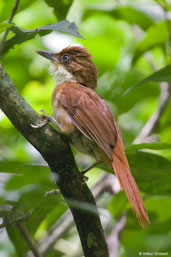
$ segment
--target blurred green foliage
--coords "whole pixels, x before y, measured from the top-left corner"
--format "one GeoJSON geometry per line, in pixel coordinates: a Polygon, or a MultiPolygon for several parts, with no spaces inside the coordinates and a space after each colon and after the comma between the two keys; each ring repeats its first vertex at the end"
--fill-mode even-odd
{"type": "MultiPolygon", "coordinates": [[[[153,143],[130,146],[148,119],[158,107],[160,91],[159,82],[163,81],[171,82],[171,43],[170,39],[171,27],[169,16],[171,8],[171,3],[167,0],[136,0],[132,1],[126,0],[122,1],[112,0],[66,0],[60,1],[38,0],[31,1],[21,0],[12,24],[7,23],[15,1],[9,0],[0,0],[0,41],[7,27],[10,31],[7,38],[8,42],[12,42],[1,60],[5,69],[20,92],[36,111],[42,107],[47,113],[52,114],[51,102],[50,98],[54,83],[48,72],[48,62],[34,52],[39,49],[57,49],[63,40],[71,44],[78,43],[84,45],[92,54],[99,71],[99,81],[97,91],[110,105],[123,135],[124,142],[127,147],[127,153],[132,171],[145,199],[145,204],[149,213],[151,224],[147,230],[140,229],[136,219],[132,212],[123,192],[114,195],[108,207],[115,223],[121,213],[127,210],[127,222],[120,239],[120,257],[131,257],[138,256],[138,252],[171,252],[171,235],[170,231],[171,219],[171,145],[171,102],[167,105],[155,131],[158,136],[158,143],[153,143]],[[30,30],[60,21],[65,19],[77,24],[80,33],[86,40],[57,32],[55,46],[51,42],[52,36],[34,32],[31,37],[27,37],[30,30]],[[12,40],[18,36],[17,46],[12,40]]],[[[52,174],[44,161],[34,148],[25,140],[1,112],[0,117],[0,178],[2,177],[0,186],[1,202],[0,214],[4,221],[9,223],[16,219],[22,220],[33,238],[40,239],[46,232],[61,216],[67,208],[61,196],[50,195],[45,197],[46,192],[56,188],[52,174]],[[1,210],[5,204],[9,207],[5,212],[1,210]]],[[[10,239],[0,242],[0,256],[22,256],[29,249],[15,225],[7,227],[7,232],[10,239]]],[[[74,150],[81,169],[89,164],[90,160],[79,154],[74,150]]],[[[76,230],[66,233],[65,238],[75,241],[76,230]]],[[[47,256],[51,257],[64,255],[54,248],[47,256]]],[[[76,28],[73,24],[68,26],[68,32],[78,36],[76,28]]],[[[95,172],[93,178],[90,184],[94,184],[100,174],[95,172]]]]}

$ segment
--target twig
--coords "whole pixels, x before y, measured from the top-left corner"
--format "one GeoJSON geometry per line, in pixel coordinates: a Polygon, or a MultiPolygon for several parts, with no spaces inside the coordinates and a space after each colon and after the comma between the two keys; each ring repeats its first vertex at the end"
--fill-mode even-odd
{"type": "Polygon", "coordinates": [[[133,143],[135,144],[143,142],[149,142],[151,138],[150,136],[157,126],[160,118],[164,111],[170,99],[171,95],[171,83],[168,83],[165,82],[161,83],[160,103],[159,106],[155,112],[149,119],[142,129],[137,137],[134,141],[133,143]]]}
{"type": "Polygon", "coordinates": [[[124,211],[116,223],[110,235],[107,240],[108,243],[110,256],[114,257],[118,257],[119,255],[120,238],[121,233],[125,226],[126,222],[126,214],[124,211]]]}
{"type": "Polygon", "coordinates": [[[22,211],[12,211],[12,213],[4,216],[3,221],[4,219],[4,222],[0,224],[0,229],[4,227],[5,227],[9,226],[14,225],[22,221],[24,221],[28,220],[33,213],[34,210],[33,209],[31,210],[25,214],[25,213],[20,212],[22,211]]]}
{"type": "MultiPolygon", "coordinates": [[[[16,12],[19,4],[19,0],[16,0],[15,4],[12,11],[11,15],[8,21],[10,23],[11,23],[16,12]]],[[[4,46],[5,41],[9,32],[8,28],[5,32],[0,45],[0,51],[2,51],[4,46]]]]}
{"type": "Polygon", "coordinates": [[[29,234],[27,230],[23,224],[21,223],[17,223],[17,226],[25,240],[28,246],[31,250],[33,253],[35,257],[42,257],[42,255],[40,254],[34,241],[29,234]]]}
{"type": "Polygon", "coordinates": [[[150,66],[153,71],[157,71],[158,69],[158,68],[154,60],[152,53],[147,51],[144,55],[144,56],[148,62],[150,66]]]}
{"type": "MultiPolygon", "coordinates": [[[[53,226],[45,236],[40,240],[38,248],[39,250],[42,254],[42,256],[46,256],[47,253],[51,250],[58,239],[63,235],[72,227],[74,223],[73,218],[70,211],[68,209],[62,216],[53,226]]],[[[27,257],[31,257],[29,254],[27,257]]]]}

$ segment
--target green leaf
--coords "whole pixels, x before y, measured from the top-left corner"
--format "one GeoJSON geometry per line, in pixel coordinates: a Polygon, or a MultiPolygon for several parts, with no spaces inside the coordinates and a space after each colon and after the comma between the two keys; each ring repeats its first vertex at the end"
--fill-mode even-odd
{"type": "Polygon", "coordinates": [[[63,21],[57,22],[55,23],[40,27],[34,30],[38,30],[40,35],[41,35],[42,30],[43,31],[49,31],[47,30],[54,31],[60,31],[68,33],[76,37],[78,37],[83,39],[83,37],[79,34],[78,29],[78,28],[74,22],[70,23],[69,21],[65,20],[63,21]]]}
{"type": "Polygon", "coordinates": [[[15,24],[11,23],[1,23],[0,26],[0,33],[4,32],[5,30],[11,27],[15,26],[15,24]]]}
{"type": "Polygon", "coordinates": [[[166,21],[161,21],[163,22],[156,23],[148,29],[144,37],[138,44],[133,58],[132,63],[135,64],[135,63],[139,57],[147,51],[157,46],[159,46],[166,42],[168,39],[169,33],[166,21]]]}
{"type": "Polygon", "coordinates": [[[167,82],[171,82],[171,65],[168,65],[163,68],[153,73],[142,80],[141,80],[129,88],[124,92],[123,96],[126,96],[130,91],[136,87],[149,81],[160,82],[166,81],[167,82]]]}
{"type": "Polygon", "coordinates": [[[140,190],[145,192],[149,195],[170,195],[171,191],[171,161],[161,156],[155,154],[144,152],[136,152],[136,154],[131,155],[131,154],[127,156],[130,165],[131,171],[140,189],[140,190]]]}
{"type": "Polygon", "coordinates": [[[25,213],[32,213],[32,214],[27,221],[28,228],[31,234],[34,234],[36,230],[40,224],[47,216],[50,213],[55,209],[56,209],[56,220],[66,208],[62,203],[61,199],[61,195],[53,195],[45,196],[43,190],[33,190],[21,195],[20,199],[18,200],[18,204],[20,208],[20,210],[24,212],[25,213]],[[59,208],[60,209],[59,213],[59,215],[57,209],[59,208]]]}
{"type": "Polygon", "coordinates": [[[120,191],[120,192],[114,195],[111,200],[108,206],[108,208],[110,212],[115,219],[118,219],[123,212],[127,210],[130,205],[129,205],[127,197],[124,191],[120,191]]]}
{"type": "Polygon", "coordinates": [[[25,165],[25,163],[16,161],[0,161],[0,172],[13,173],[18,173],[20,169],[21,172],[21,167],[22,169],[25,165]]]}
{"type": "Polygon", "coordinates": [[[20,170],[22,171],[20,174],[14,175],[6,182],[5,187],[6,190],[16,190],[28,185],[34,185],[39,188],[40,187],[45,189],[43,190],[48,190],[46,191],[53,189],[54,184],[53,183],[50,178],[52,176],[48,167],[40,166],[27,166],[27,168],[20,170]]]}
{"type": "Polygon", "coordinates": [[[73,2],[73,0],[62,0],[58,1],[54,0],[45,0],[48,5],[54,9],[54,12],[56,16],[59,20],[61,20],[65,19],[69,9],[73,2]]]}
{"type": "Polygon", "coordinates": [[[171,82],[171,65],[168,65],[163,68],[153,73],[149,76],[139,82],[138,83],[138,84],[143,83],[149,81],[164,82],[162,81],[171,82]]]}
{"type": "MultiPolygon", "coordinates": [[[[126,255],[121,255],[125,257],[141,256],[139,253],[142,253],[142,256],[151,256],[155,256],[154,253],[166,253],[166,256],[169,256],[170,250],[170,221],[167,221],[163,223],[159,223],[154,226],[153,225],[153,220],[151,220],[151,223],[148,228],[144,230],[139,228],[137,222],[135,226],[136,219],[135,222],[131,222],[129,215],[127,218],[127,224],[123,231],[122,230],[121,241],[126,253],[126,255]],[[151,253],[151,255],[143,255],[144,251],[146,253],[151,253]]],[[[157,208],[159,206],[156,206],[156,210],[157,208]]]]}
{"type": "Polygon", "coordinates": [[[146,149],[158,150],[171,149],[171,144],[165,143],[156,142],[152,143],[148,143],[134,144],[133,144],[126,147],[126,154],[131,154],[136,152],[137,150],[146,149]]]}
{"type": "Polygon", "coordinates": [[[15,227],[17,226],[9,226],[6,228],[7,230],[8,235],[12,242],[16,250],[17,256],[24,256],[29,249],[27,244],[26,242],[21,235],[21,232],[15,227]]]}
{"type": "Polygon", "coordinates": [[[1,195],[0,198],[0,205],[4,203],[4,199],[1,195]]]}
{"type": "Polygon", "coordinates": [[[63,21],[62,21],[51,24],[33,29],[34,30],[29,30],[23,29],[17,26],[8,29],[11,30],[14,34],[15,32],[15,36],[10,39],[6,41],[2,52],[1,55],[1,57],[6,54],[9,49],[13,47],[14,47],[15,44],[19,44],[23,43],[23,42],[34,38],[37,34],[41,36],[48,34],[53,31],[60,31],[65,32],[77,37],[84,38],[79,34],[77,26],[76,27],[75,23],[70,23],[69,21],[65,20],[63,21]]]}
{"type": "Polygon", "coordinates": [[[36,170],[38,172],[43,170],[44,172],[49,173],[49,168],[50,167],[37,164],[31,163],[26,163],[18,161],[0,161],[0,172],[9,173],[14,173],[21,174],[28,173],[34,170],[36,170]]]}
{"type": "Polygon", "coordinates": [[[155,196],[147,198],[146,202],[146,206],[149,212],[149,213],[153,214],[153,223],[155,219],[156,220],[159,222],[163,222],[167,220],[170,220],[171,214],[171,197],[165,196],[155,196]]]}
{"type": "Polygon", "coordinates": [[[152,25],[153,25],[154,21],[155,21],[153,17],[148,13],[143,10],[139,7],[131,6],[132,5],[128,6],[124,5],[126,6],[121,6],[113,10],[112,13],[114,16],[116,18],[124,20],[131,24],[135,24],[139,26],[143,29],[145,30],[152,25]]]}

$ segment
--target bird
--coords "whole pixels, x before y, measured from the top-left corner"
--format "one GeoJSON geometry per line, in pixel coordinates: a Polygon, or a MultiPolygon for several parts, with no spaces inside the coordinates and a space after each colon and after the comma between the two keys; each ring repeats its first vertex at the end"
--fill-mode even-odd
{"type": "Polygon", "coordinates": [[[121,188],[125,190],[128,199],[132,208],[136,215],[140,225],[144,228],[150,223],[149,218],[137,185],[131,173],[128,161],[126,155],[120,132],[110,108],[103,98],[96,93],[98,69],[92,60],[92,56],[84,46],[68,46],[57,53],[41,50],[37,51],[38,54],[50,60],[51,62],[49,70],[56,83],[52,93],[52,106],[54,118],[44,113],[47,119],[45,123],[33,126],[36,128],[41,127],[51,121],[57,125],[62,133],[68,138],[71,145],[72,145],[79,151],[94,158],[98,162],[102,162],[112,168],[120,184],[121,188]]]}

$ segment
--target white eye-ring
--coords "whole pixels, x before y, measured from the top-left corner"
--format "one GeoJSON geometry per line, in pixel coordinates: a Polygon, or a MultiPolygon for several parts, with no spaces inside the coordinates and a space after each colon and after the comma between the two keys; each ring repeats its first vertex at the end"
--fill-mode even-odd
{"type": "Polygon", "coordinates": [[[63,55],[62,58],[62,62],[67,62],[70,58],[70,56],[68,55],[63,55]]]}

